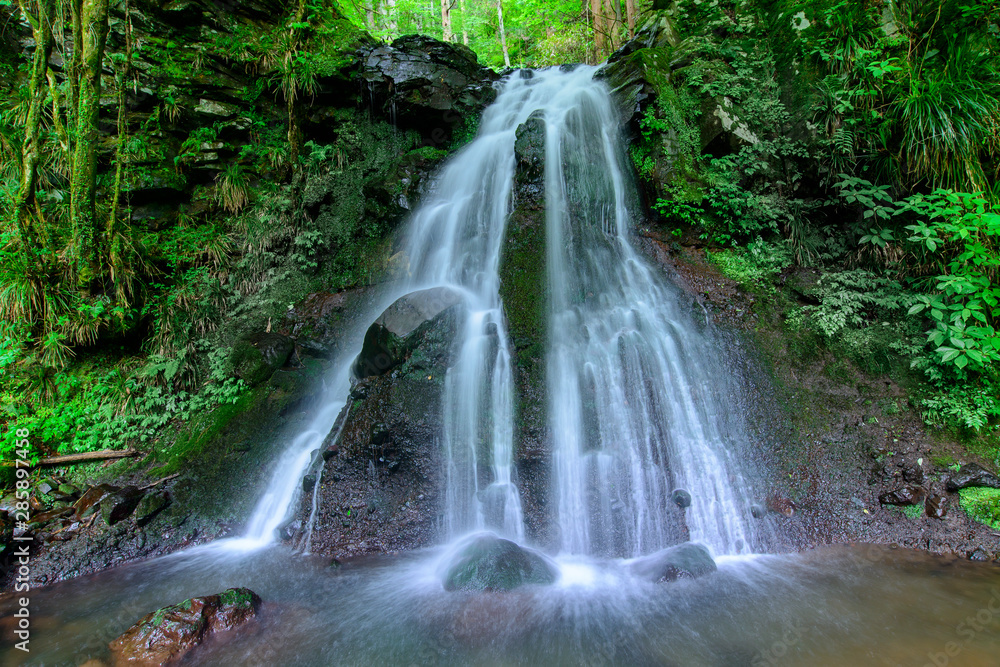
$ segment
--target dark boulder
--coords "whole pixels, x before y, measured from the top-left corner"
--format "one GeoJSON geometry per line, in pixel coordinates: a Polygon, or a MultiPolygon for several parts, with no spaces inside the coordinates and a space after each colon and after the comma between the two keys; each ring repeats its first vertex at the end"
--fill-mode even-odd
{"type": "Polygon", "coordinates": [[[919,504],[925,499],[926,493],[923,488],[915,486],[910,485],[899,488],[893,491],[880,495],[879,500],[882,505],[889,505],[902,506],[919,504]]]}
{"type": "Polygon", "coordinates": [[[516,180],[518,188],[519,201],[527,197],[541,196],[544,185],[544,161],[546,150],[546,124],[542,112],[535,112],[522,124],[516,130],[515,149],[516,169],[516,180]]]}
{"type": "Polygon", "coordinates": [[[119,488],[105,484],[101,484],[89,488],[76,502],[74,506],[76,517],[79,520],[86,519],[97,511],[99,504],[110,495],[118,492],[119,488]]]}
{"type": "Polygon", "coordinates": [[[143,491],[133,486],[126,486],[114,494],[112,498],[105,499],[101,504],[102,510],[102,515],[109,526],[117,523],[131,516],[139,505],[145,495],[143,491]]]}
{"type": "Polygon", "coordinates": [[[411,293],[399,299],[383,312],[369,328],[365,336],[362,351],[355,362],[353,375],[360,379],[384,374],[405,361],[411,352],[416,341],[412,336],[421,326],[433,320],[444,311],[462,301],[461,293],[443,286],[411,293]]]}
{"type": "Polygon", "coordinates": [[[143,527],[150,523],[161,512],[171,504],[171,499],[168,492],[162,491],[161,492],[148,494],[141,499],[136,508],[134,514],[137,526],[143,527]]]}
{"type": "Polygon", "coordinates": [[[946,483],[946,487],[949,492],[956,492],[962,489],[972,487],[984,487],[1000,489],[1000,478],[979,465],[974,463],[962,465],[959,471],[951,476],[946,483]]]}
{"type": "Polygon", "coordinates": [[[947,512],[947,500],[945,496],[937,495],[929,495],[925,502],[925,512],[926,516],[934,518],[943,519],[947,512]]]}
{"type": "Polygon", "coordinates": [[[628,565],[628,569],[635,577],[654,582],[667,582],[683,578],[697,578],[716,571],[717,567],[707,548],[699,544],[689,542],[668,548],[647,556],[632,560],[628,565]]]}
{"type": "Polygon", "coordinates": [[[382,45],[362,52],[361,76],[368,84],[372,103],[383,110],[395,121],[421,130],[432,145],[440,145],[448,141],[455,130],[462,126],[465,118],[477,115],[497,97],[493,84],[499,75],[478,62],[475,53],[463,45],[443,42],[427,36],[409,35],[398,38],[389,45],[382,45]]]}
{"type": "Polygon", "coordinates": [[[534,584],[545,585],[554,583],[559,575],[553,563],[540,554],[494,535],[479,535],[470,539],[459,551],[449,566],[444,577],[444,588],[449,591],[465,590],[474,591],[508,591],[524,585],[534,584]]]}
{"type": "Polygon", "coordinates": [[[692,500],[691,494],[687,491],[683,489],[675,489],[671,495],[671,499],[679,508],[684,509],[690,507],[692,500]]]}
{"type": "Polygon", "coordinates": [[[294,350],[294,343],[291,338],[277,333],[259,333],[241,339],[234,345],[230,359],[237,376],[252,387],[259,385],[266,381],[280,368],[285,365],[294,350]]]}
{"type": "Polygon", "coordinates": [[[260,609],[261,599],[254,592],[244,588],[233,588],[220,594],[186,600],[180,604],[162,608],[147,615],[108,645],[112,655],[112,664],[116,667],[128,665],[138,667],[178,664],[186,658],[191,651],[214,633],[233,629],[245,624],[256,616],[260,609]]]}

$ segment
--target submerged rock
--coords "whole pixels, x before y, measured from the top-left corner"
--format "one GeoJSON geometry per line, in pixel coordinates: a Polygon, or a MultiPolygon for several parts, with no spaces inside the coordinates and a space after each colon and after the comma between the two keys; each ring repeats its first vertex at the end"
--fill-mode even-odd
{"type": "Polygon", "coordinates": [[[697,578],[716,571],[717,567],[707,548],[702,545],[689,542],[668,548],[647,556],[635,559],[628,564],[629,571],[636,577],[654,582],[665,582],[674,581],[680,578],[697,578]]]}
{"type": "Polygon", "coordinates": [[[478,591],[508,591],[524,585],[535,584],[545,585],[554,583],[558,577],[557,569],[548,559],[538,553],[520,546],[514,542],[491,535],[479,535],[464,546],[449,567],[444,578],[444,588],[449,591],[463,590],[478,591]]]}
{"type": "Polygon", "coordinates": [[[178,664],[196,647],[212,634],[241,626],[255,617],[260,609],[261,599],[257,594],[247,588],[232,588],[220,594],[186,600],[180,604],[162,608],[147,615],[108,645],[112,655],[112,664],[116,667],[128,665],[138,667],[178,664]]]}
{"type": "Polygon", "coordinates": [[[949,492],[955,492],[962,489],[972,487],[986,487],[1000,489],[1000,478],[977,464],[971,463],[962,466],[959,471],[950,477],[946,483],[946,487],[949,492]]]}

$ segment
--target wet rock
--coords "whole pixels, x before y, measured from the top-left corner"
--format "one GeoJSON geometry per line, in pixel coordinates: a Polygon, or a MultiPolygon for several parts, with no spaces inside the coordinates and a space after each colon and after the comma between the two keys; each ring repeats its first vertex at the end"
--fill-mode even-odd
{"type": "Polygon", "coordinates": [[[518,185],[519,200],[540,195],[543,189],[546,127],[545,119],[541,112],[534,112],[526,121],[517,128],[514,148],[516,163],[516,181],[518,185]]]}
{"type": "Polygon", "coordinates": [[[444,575],[444,588],[449,591],[465,590],[476,591],[508,591],[524,585],[534,584],[543,585],[554,583],[558,577],[557,569],[548,559],[538,553],[520,546],[513,542],[491,535],[478,535],[461,548],[444,575]]]}
{"type": "Polygon", "coordinates": [[[461,294],[449,288],[439,287],[411,293],[397,300],[379,316],[366,333],[362,351],[355,362],[354,369],[355,377],[360,378],[382,375],[404,362],[413,348],[414,341],[408,339],[420,326],[431,321],[446,310],[462,301],[461,294]]]}
{"type": "Polygon", "coordinates": [[[38,492],[44,494],[50,494],[59,487],[60,482],[50,477],[43,480],[39,484],[37,488],[38,492]]]}
{"type": "Polygon", "coordinates": [[[77,487],[71,484],[65,483],[64,484],[60,484],[53,495],[60,499],[75,499],[79,497],[81,492],[77,487]]]}
{"type": "Polygon", "coordinates": [[[921,488],[916,486],[908,485],[897,489],[879,496],[880,503],[884,505],[892,505],[899,506],[914,505],[922,502],[926,496],[926,492],[921,488]]]}
{"type": "Polygon", "coordinates": [[[106,523],[110,526],[115,524],[131,516],[139,505],[144,495],[144,492],[133,486],[126,486],[114,494],[114,496],[103,501],[101,505],[102,509],[102,515],[106,523]]]}
{"type": "Polygon", "coordinates": [[[707,548],[702,545],[688,542],[680,545],[668,548],[650,555],[632,560],[628,565],[629,571],[636,577],[654,582],[665,582],[674,581],[680,578],[695,578],[709,574],[718,569],[707,548]]]}
{"type": "Polygon", "coordinates": [[[30,524],[40,527],[58,518],[71,514],[73,510],[69,507],[63,507],[37,513],[31,516],[30,524]]]}
{"type": "Polygon", "coordinates": [[[762,506],[758,504],[751,505],[751,514],[754,518],[759,519],[763,518],[766,514],[766,509],[762,506]]]}
{"type": "Polygon", "coordinates": [[[77,500],[74,506],[77,519],[84,519],[92,515],[97,511],[99,503],[111,494],[117,493],[119,491],[118,487],[105,484],[101,484],[90,488],[77,500]]]}
{"type": "Polygon", "coordinates": [[[959,471],[951,476],[946,483],[946,487],[949,492],[956,492],[961,489],[972,487],[986,487],[1000,489],[1000,478],[979,465],[974,463],[962,465],[959,471]]]}
{"type": "Polygon", "coordinates": [[[925,512],[926,516],[934,518],[943,519],[947,512],[946,508],[947,500],[945,496],[937,495],[929,495],[925,502],[925,512]]]}
{"type": "Polygon", "coordinates": [[[924,483],[925,479],[925,475],[919,459],[913,458],[907,458],[902,461],[902,476],[904,481],[913,484],[919,485],[924,483]]]}
{"type": "Polygon", "coordinates": [[[268,380],[274,373],[286,363],[294,350],[294,341],[287,336],[275,333],[259,333],[241,339],[234,345],[231,357],[231,361],[237,376],[244,380],[249,386],[257,386],[268,380]]]}
{"type": "Polygon", "coordinates": [[[137,526],[143,527],[150,523],[156,516],[170,505],[171,501],[169,493],[165,491],[149,494],[142,497],[135,510],[134,514],[137,526]]]}
{"type": "Polygon", "coordinates": [[[992,560],[988,553],[984,549],[978,548],[968,554],[968,559],[972,561],[981,562],[988,562],[992,560]]]}
{"type": "Polygon", "coordinates": [[[463,45],[443,42],[426,36],[409,35],[398,38],[389,45],[381,45],[362,53],[361,77],[368,83],[371,102],[395,121],[419,129],[432,145],[441,145],[449,139],[453,131],[462,125],[464,118],[477,114],[497,97],[492,83],[499,77],[494,71],[480,65],[474,52],[463,45]]]}
{"type": "Polygon", "coordinates": [[[675,489],[671,495],[671,499],[676,505],[682,509],[690,507],[692,500],[691,494],[683,489],[675,489]]]}
{"type": "Polygon", "coordinates": [[[114,667],[130,666],[145,667],[180,663],[194,649],[215,633],[240,627],[255,617],[260,610],[261,600],[252,590],[244,588],[234,588],[217,595],[189,599],[179,604],[163,608],[147,615],[109,644],[114,667]]]}
{"type": "Polygon", "coordinates": [[[790,517],[794,515],[795,505],[793,501],[785,497],[776,495],[772,495],[767,498],[766,506],[769,511],[781,514],[787,517],[790,517]]]}
{"type": "Polygon", "coordinates": [[[8,547],[13,541],[14,535],[15,522],[12,516],[6,510],[0,510],[0,556],[2,556],[8,547]]]}

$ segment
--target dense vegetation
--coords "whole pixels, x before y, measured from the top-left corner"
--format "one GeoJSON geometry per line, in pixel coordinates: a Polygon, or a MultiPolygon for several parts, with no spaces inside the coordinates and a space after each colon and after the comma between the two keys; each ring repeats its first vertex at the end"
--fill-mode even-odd
{"type": "Polygon", "coordinates": [[[994,432],[1000,413],[1000,284],[1000,215],[996,214],[1000,108],[1000,47],[995,2],[806,2],[758,1],[683,4],[668,18],[678,37],[666,53],[637,53],[647,64],[658,56],[675,64],[643,122],[643,137],[632,156],[655,194],[656,208],[679,235],[693,228],[712,249],[711,257],[724,271],[762,293],[795,275],[793,265],[819,268],[819,282],[797,286],[802,301],[772,304],[783,313],[789,335],[803,338],[803,350],[820,346],[855,360],[862,369],[895,373],[910,387],[926,421],[978,433],[994,432]],[[700,145],[698,127],[706,122],[702,102],[707,97],[724,112],[742,140],[730,145],[700,145]]]}
{"type": "Polygon", "coordinates": [[[309,292],[365,284],[386,264],[390,225],[382,203],[364,197],[367,184],[385,179],[392,164],[419,147],[415,138],[371,119],[350,99],[330,118],[325,136],[308,142],[303,131],[302,102],[321,93],[321,83],[341,78],[358,43],[418,32],[469,45],[492,67],[603,60],[645,25],[659,26],[672,40],[624,55],[656,84],[657,100],[647,111],[632,156],[663,224],[680,236],[695,232],[724,271],[765,295],[797,265],[821,269],[820,281],[803,288],[805,303],[778,303],[790,335],[856,360],[864,369],[905,375],[925,420],[979,433],[994,430],[1000,416],[1000,265],[997,169],[1000,144],[1000,68],[995,1],[857,2],[774,0],[665,3],[599,0],[445,0],[441,2],[300,0],[266,21],[219,10],[210,37],[176,25],[166,32],[141,18],[154,8],[104,0],[1,0],[0,72],[0,456],[11,456],[14,423],[33,432],[33,457],[146,442],[208,407],[236,403],[247,389],[232,368],[231,349],[241,334],[263,330],[309,292]],[[220,77],[246,75],[235,117],[210,118],[187,84],[220,77]],[[306,217],[300,209],[311,182],[334,173],[338,216],[306,217]],[[184,193],[185,203],[167,217],[147,210],[149,191],[184,193]],[[739,141],[703,143],[703,124],[722,117],[739,141]],[[705,99],[723,113],[705,113],[705,99]]]}

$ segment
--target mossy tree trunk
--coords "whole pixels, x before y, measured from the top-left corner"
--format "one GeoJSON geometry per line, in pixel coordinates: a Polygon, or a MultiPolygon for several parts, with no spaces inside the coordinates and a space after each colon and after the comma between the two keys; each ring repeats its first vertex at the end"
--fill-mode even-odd
{"type": "Polygon", "coordinates": [[[82,45],[78,103],[76,119],[76,141],[71,178],[71,210],[77,279],[79,285],[86,286],[97,276],[100,241],[96,212],[98,123],[99,119],[102,69],[108,29],[109,0],[84,0],[81,15],[82,45]]]}
{"type": "Polygon", "coordinates": [[[47,81],[48,63],[53,47],[53,24],[55,20],[55,0],[39,0],[33,5],[23,0],[18,4],[31,25],[36,46],[28,86],[29,105],[25,123],[25,138],[22,148],[22,171],[15,204],[15,217],[23,248],[28,249],[36,246],[36,234],[30,219],[30,210],[35,200],[38,178],[38,166],[41,154],[41,125],[43,110],[47,95],[47,81]]]}

